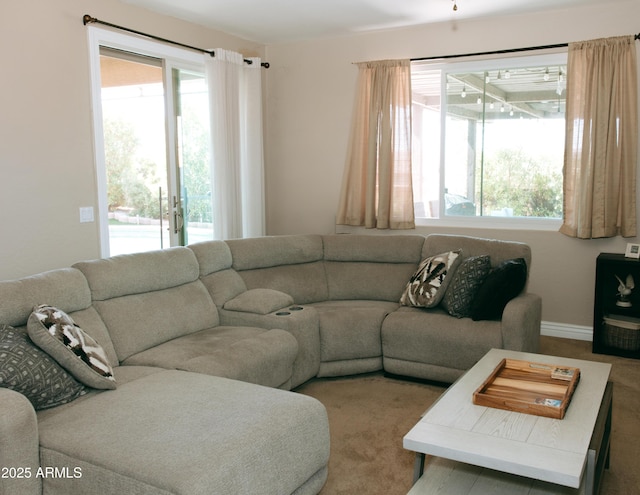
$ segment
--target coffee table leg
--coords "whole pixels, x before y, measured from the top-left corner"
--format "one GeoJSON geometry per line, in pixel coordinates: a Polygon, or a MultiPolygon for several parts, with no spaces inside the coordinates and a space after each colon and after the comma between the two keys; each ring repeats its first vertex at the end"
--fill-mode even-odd
{"type": "Polygon", "coordinates": [[[414,462],[414,466],[413,483],[414,484],[419,480],[422,475],[424,470],[425,458],[425,454],[421,453],[416,453],[416,457],[414,462]]]}
{"type": "Polygon", "coordinates": [[[599,493],[604,470],[609,468],[612,419],[612,402],[613,386],[612,382],[608,382],[606,386],[602,402],[599,411],[587,454],[586,474],[586,495],[596,495],[599,493]]]}

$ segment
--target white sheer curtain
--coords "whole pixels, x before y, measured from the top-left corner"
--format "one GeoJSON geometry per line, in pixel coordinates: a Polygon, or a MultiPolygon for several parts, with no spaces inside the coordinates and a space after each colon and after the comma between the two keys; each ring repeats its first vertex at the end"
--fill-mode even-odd
{"type": "Polygon", "coordinates": [[[222,49],[215,49],[215,58],[205,54],[206,77],[208,82],[211,129],[211,159],[214,235],[217,240],[260,236],[265,235],[264,172],[262,121],[262,103],[261,62],[259,58],[251,58],[252,64],[245,63],[242,54],[222,49]]]}

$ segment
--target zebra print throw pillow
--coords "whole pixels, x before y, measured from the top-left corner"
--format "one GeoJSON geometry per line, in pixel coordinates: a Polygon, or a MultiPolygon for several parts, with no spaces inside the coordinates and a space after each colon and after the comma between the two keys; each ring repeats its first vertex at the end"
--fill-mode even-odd
{"type": "Polygon", "coordinates": [[[94,339],[80,328],[69,315],[57,308],[45,304],[35,307],[27,322],[27,330],[30,338],[36,345],[46,352],[79,381],[91,387],[99,389],[116,389],[116,384],[112,369],[104,350],[94,339]]]}
{"type": "Polygon", "coordinates": [[[400,300],[401,305],[430,308],[437,306],[440,302],[444,295],[453,273],[462,259],[461,250],[455,250],[429,257],[421,261],[416,271],[410,279],[400,300]]]}

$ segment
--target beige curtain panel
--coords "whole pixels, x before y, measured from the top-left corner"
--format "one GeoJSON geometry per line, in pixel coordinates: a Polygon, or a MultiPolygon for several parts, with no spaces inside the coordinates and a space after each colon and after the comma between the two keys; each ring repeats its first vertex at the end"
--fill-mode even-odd
{"type": "Polygon", "coordinates": [[[415,229],[411,167],[411,77],[409,60],[387,60],[358,64],[359,70],[357,88],[357,98],[354,110],[350,139],[337,217],[337,224],[383,229],[415,229]]]}
{"type": "Polygon", "coordinates": [[[636,46],[632,35],[569,44],[567,73],[565,161],[564,168],[564,220],[560,231],[568,236],[586,239],[617,236],[631,237],[636,235],[636,172],[637,162],[638,116],[636,46]]]}

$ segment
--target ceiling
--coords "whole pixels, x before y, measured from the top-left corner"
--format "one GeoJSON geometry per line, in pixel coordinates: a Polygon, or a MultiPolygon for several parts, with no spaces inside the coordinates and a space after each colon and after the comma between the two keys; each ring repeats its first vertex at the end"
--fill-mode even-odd
{"type": "Polygon", "coordinates": [[[457,11],[453,11],[454,0],[122,0],[127,3],[202,25],[263,44],[273,44],[319,38],[326,38],[370,31],[458,20],[557,10],[574,7],[612,3],[609,0],[457,0],[457,11]]]}

